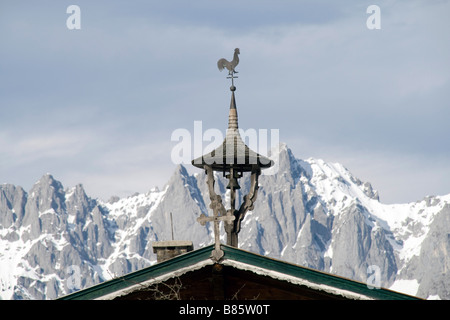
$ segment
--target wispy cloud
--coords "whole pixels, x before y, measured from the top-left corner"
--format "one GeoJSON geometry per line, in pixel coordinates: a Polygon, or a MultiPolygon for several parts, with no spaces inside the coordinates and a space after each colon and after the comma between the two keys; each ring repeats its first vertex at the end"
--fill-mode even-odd
{"type": "Polygon", "coordinates": [[[44,134],[40,133],[24,136],[15,136],[8,133],[4,133],[0,135],[0,146],[2,157],[2,166],[15,165],[13,166],[26,165],[31,165],[36,161],[48,159],[62,159],[78,155],[89,142],[89,136],[80,132],[76,131],[74,132],[56,132],[44,134]]]}
{"type": "MultiPolygon", "coordinates": [[[[245,129],[254,128],[280,129],[280,139],[292,146],[297,157],[320,157],[330,161],[339,161],[363,176],[371,177],[377,171],[378,189],[388,188],[403,155],[407,155],[412,165],[420,162],[429,164],[438,159],[450,159],[447,139],[450,135],[448,102],[450,98],[450,44],[447,40],[449,2],[381,1],[382,30],[371,31],[366,28],[366,5],[358,1],[336,3],[321,1],[288,1],[283,5],[270,1],[241,1],[232,19],[221,4],[204,1],[194,3],[137,1],[132,3],[79,1],[82,12],[82,30],[70,32],[65,26],[66,13],[64,5],[47,2],[21,7],[8,3],[0,16],[0,35],[7,50],[0,52],[0,178],[5,182],[25,184],[45,172],[52,172],[67,184],[84,182],[93,194],[115,193],[116,181],[122,181],[116,190],[145,190],[144,184],[161,186],[170,175],[174,164],[170,162],[171,132],[179,127],[192,130],[194,120],[202,120],[204,127],[225,131],[229,101],[228,82],[215,66],[220,57],[231,58],[234,47],[241,47],[237,98],[240,126],[245,129]]],[[[409,183],[390,191],[392,202],[398,197],[403,199],[409,183]]],[[[447,171],[444,160],[441,166],[427,172],[430,177],[447,171]]],[[[406,172],[398,170],[398,179],[407,181],[406,172]]],[[[450,191],[450,185],[441,185],[442,193],[450,191]]],[[[414,176],[425,184],[429,181],[424,177],[414,176]]]]}

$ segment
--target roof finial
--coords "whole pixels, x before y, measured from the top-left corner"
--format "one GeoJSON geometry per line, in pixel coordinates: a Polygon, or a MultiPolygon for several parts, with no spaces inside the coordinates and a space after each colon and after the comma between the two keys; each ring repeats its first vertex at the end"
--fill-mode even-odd
{"type": "Polygon", "coordinates": [[[234,53],[233,59],[231,62],[227,60],[224,58],[219,59],[217,64],[220,71],[222,71],[225,67],[229,72],[227,78],[232,80],[232,85],[230,88],[231,91],[235,91],[237,89],[234,85],[234,78],[239,78],[234,74],[239,72],[235,71],[235,67],[239,64],[239,59],[238,55],[240,54],[240,48],[235,48],[234,53]]]}

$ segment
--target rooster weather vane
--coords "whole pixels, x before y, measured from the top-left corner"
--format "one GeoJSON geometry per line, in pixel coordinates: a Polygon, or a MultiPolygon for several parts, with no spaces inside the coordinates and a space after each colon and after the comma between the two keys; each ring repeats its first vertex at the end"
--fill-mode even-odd
{"type": "Polygon", "coordinates": [[[229,72],[228,71],[228,76],[227,78],[232,80],[232,86],[234,86],[234,78],[239,78],[234,74],[239,72],[235,71],[235,67],[239,64],[239,59],[238,54],[239,56],[240,52],[239,48],[235,48],[234,53],[233,59],[231,62],[227,60],[224,58],[219,59],[217,63],[219,71],[220,70],[221,71],[226,68],[229,72]]]}

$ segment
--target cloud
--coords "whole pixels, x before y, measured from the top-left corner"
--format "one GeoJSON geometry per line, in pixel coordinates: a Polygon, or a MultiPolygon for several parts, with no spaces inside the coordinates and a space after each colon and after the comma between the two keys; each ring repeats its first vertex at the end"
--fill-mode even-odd
{"type": "Polygon", "coordinates": [[[177,165],[171,162],[170,155],[171,146],[169,142],[164,139],[158,140],[149,140],[143,139],[138,141],[121,141],[117,143],[110,143],[107,147],[102,150],[86,157],[86,168],[77,167],[70,171],[63,173],[65,183],[72,184],[82,183],[90,195],[94,197],[99,197],[105,200],[114,195],[123,197],[128,196],[136,192],[146,192],[155,187],[161,188],[167,182],[176,166],[177,165]]]}
{"type": "Polygon", "coordinates": [[[321,159],[332,163],[337,162],[343,164],[355,176],[365,182],[370,182],[374,189],[378,190],[381,203],[405,203],[418,201],[429,195],[444,195],[449,193],[450,187],[448,181],[450,174],[450,168],[447,156],[432,154],[408,153],[401,150],[391,151],[372,149],[369,145],[358,149],[343,145],[330,145],[303,137],[298,139],[292,138],[287,141],[287,145],[292,149],[295,157],[300,159],[315,158],[321,159]]]}
{"type": "Polygon", "coordinates": [[[14,166],[31,164],[36,161],[47,159],[63,158],[77,156],[89,141],[89,136],[77,131],[75,132],[55,132],[46,134],[38,133],[28,136],[13,136],[8,133],[3,133],[0,137],[0,147],[4,156],[2,166],[14,165],[14,166]]]}
{"type": "MultiPolygon", "coordinates": [[[[450,159],[450,150],[446,146],[450,128],[447,124],[449,92],[450,43],[446,39],[448,2],[425,3],[418,1],[380,2],[383,29],[371,31],[366,28],[366,5],[358,1],[335,4],[321,1],[289,1],[285,6],[269,1],[245,1],[239,4],[233,19],[223,9],[222,4],[206,2],[187,4],[183,2],[159,3],[136,2],[132,4],[81,1],[82,30],[70,31],[65,27],[66,7],[48,2],[23,8],[7,6],[8,13],[0,22],[0,32],[7,51],[1,52],[0,67],[8,77],[0,77],[0,115],[1,177],[6,182],[24,181],[26,175],[35,177],[46,171],[77,182],[91,181],[96,186],[91,192],[99,194],[106,188],[115,194],[113,181],[128,181],[117,188],[132,190],[133,179],[140,186],[139,172],[145,173],[148,185],[160,184],[171,175],[171,133],[178,128],[192,129],[194,120],[202,120],[204,128],[226,129],[229,103],[228,79],[217,70],[216,63],[220,57],[231,58],[235,46],[241,49],[236,95],[240,128],[280,129],[280,140],[288,143],[298,157],[314,156],[340,162],[368,177],[377,165],[386,167],[385,181],[393,181],[392,161],[401,163],[403,153],[413,162],[432,163],[433,159],[450,159]],[[102,176],[109,183],[101,183],[102,176]]],[[[444,163],[440,169],[446,172],[444,163]]]]}
{"type": "Polygon", "coordinates": [[[356,176],[362,180],[371,182],[372,186],[379,191],[380,197],[380,201],[384,203],[408,203],[422,200],[425,196],[435,196],[444,195],[449,193],[448,177],[450,176],[450,168],[448,165],[448,161],[445,157],[410,154],[400,153],[389,153],[383,154],[379,152],[374,152],[369,151],[359,154],[343,154],[335,157],[340,163],[344,163],[347,168],[356,176]]]}

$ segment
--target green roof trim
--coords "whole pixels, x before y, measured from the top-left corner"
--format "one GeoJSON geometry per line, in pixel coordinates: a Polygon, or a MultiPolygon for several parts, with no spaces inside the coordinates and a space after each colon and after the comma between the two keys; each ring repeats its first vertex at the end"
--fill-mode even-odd
{"type": "MultiPolygon", "coordinates": [[[[293,264],[225,245],[220,245],[225,254],[224,260],[234,261],[270,271],[274,271],[283,274],[313,283],[323,285],[361,295],[374,299],[381,300],[420,300],[420,298],[396,292],[385,288],[375,289],[369,289],[365,283],[360,282],[293,264]]],[[[201,262],[210,260],[211,252],[214,248],[214,244],[206,247],[189,252],[160,263],[96,285],[59,298],[59,300],[89,300],[103,297],[105,296],[155,278],[161,276],[169,274],[183,268],[189,267],[201,262]]]]}
{"type": "Polygon", "coordinates": [[[225,258],[248,264],[265,269],[278,272],[315,283],[325,285],[339,289],[348,291],[375,299],[380,300],[421,300],[420,298],[397,292],[385,288],[375,289],[368,288],[367,284],[346,278],[297,265],[287,262],[274,259],[232,247],[221,245],[225,253],[225,258]]]}
{"type": "Polygon", "coordinates": [[[190,266],[209,259],[213,246],[209,246],[180,255],[160,263],[155,264],[151,266],[128,274],[117,278],[112,279],[82,290],[58,298],[58,300],[90,300],[99,298],[115,292],[121,290],[125,289],[134,285],[151,279],[156,277],[174,272],[179,269],[190,266]]]}

